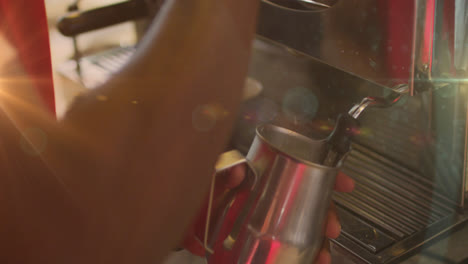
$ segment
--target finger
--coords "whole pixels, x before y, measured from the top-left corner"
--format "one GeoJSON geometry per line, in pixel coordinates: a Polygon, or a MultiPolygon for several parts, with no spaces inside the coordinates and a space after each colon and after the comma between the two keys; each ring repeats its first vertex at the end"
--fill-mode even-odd
{"type": "Polygon", "coordinates": [[[335,183],[335,190],[341,192],[351,192],[354,188],[355,184],[354,180],[347,175],[341,172],[340,171],[337,175],[335,183]]]}
{"type": "Polygon", "coordinates": [[[332,203],[329,208],[327,221],[326,232],[325,232],[327,237],[333,239],[337,238],[340,235],[341,231],[341,224],[340,224],[335,205],[332,203]]]}
{"type": "Polygon", "coordinates": [[[331,256],[328,250],[322,248],[317,257],[316,264],[330,264],[331,262],[331,256]]]}
{"type": "Polygon", "coordinates": [[[246,168],[245,164],[241,164],[236,166],[235,166],[229,170],[226,177],[227,177],[225,183],[226,188],[234,188],[240,185],[243,180],[244,180],[246,171],[245,173],[246,168]]]}

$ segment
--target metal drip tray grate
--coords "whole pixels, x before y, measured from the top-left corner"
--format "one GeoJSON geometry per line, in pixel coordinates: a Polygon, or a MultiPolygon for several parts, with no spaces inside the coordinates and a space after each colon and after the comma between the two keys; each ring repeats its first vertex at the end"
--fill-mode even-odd
{"type": "Polygon", "coordinates": [[[433,234],[437,234],[466,220],[457,214],[457,208],[455,204],[443,196],[433,191],[434,187],[430,180],[408,170],[360,145],[354,145],[353,149],[345,163],[343,171],[356,180],[356,189],[351,193],[334,193],[334,200],[338,206],[339,213],[343,226],[343,233],[335,242],[368,263],[388,263],[401,257],[413,249],[432,238],[433,234]]]}

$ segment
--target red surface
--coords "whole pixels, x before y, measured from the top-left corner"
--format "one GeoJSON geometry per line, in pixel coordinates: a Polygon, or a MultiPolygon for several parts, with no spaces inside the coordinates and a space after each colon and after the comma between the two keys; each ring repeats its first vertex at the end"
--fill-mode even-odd
{"type": "Polygon", "coordinates": [[[383,19],[388,20],[384,23],[388,26],[387,31],[387,39],[385,41],[386,52],[387,56],[386,61],[388,62],[387,66],[387,70],[392,79],[392,85],[407,83],[410,77],[412,40],[413,33],[414,5],[414,1],[404,0],[385,0],[380,2],[381,8],[385,13],[381,14],[383,19]]]}
{"type": "Polygon", "coordinates": [[[454,47],[455,37],[454,32],[455,34],[455,1],[444,1],[443,12],[444,19],[443,24],[444,29],[443,31],[445,34],[441,37],[446,41],[447,41],[450,53],[450,60],[451,64],[450,67],[450,72],[454,75],[456,75],[456,71],[454,61],[455,60],[454,56],[455,52],[454,47]]]}
{"type": "MultiPolygon", "coordinates": [[[[214,249],[216,253],[213,258],[219,261],[224,260],[226,256],[230,254],[230,251],[224,252],[222,244],[224,240],[229,234],[232,227],[240,211],[242,210],[248,195],[248,191],[242,191],[236,194],[235,202],[232,204],[219,233],[218,238],[214,246],[214,249]]],[[[184,248],[196,255],[201,256],[205,256],[206,254],[203,244],[207,212],[208,198],[207,199],[192,225],[187,232],[186,238],[183,243],[184,248]]],[[[214,195],[213,207],[211,219],[211,228],[215,225],[216,221],[224,207],[220,198],[227,190],[222,184],[216,184],[214,195]]],[[[209,263],[222,263],[216,261],[209,263]]]]}
{"type": "Polygon", "coordinates": [[[14,45],[19,53],[19,57],[27,73],[36,87],[39,95],[48,109],[55,114],[55,105],[53,83],[48,29],[44,0],[0,0],[0,9],[1,23],[0,30],[7,35],[9,39],[14,45]]]}

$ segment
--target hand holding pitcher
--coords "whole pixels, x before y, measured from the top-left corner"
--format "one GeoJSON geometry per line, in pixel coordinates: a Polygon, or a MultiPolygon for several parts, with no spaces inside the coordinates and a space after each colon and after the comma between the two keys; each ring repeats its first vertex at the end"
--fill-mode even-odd
{"type": "MultiPolygon", "coordinates": [[[[223,188],[224,183],[216,184],[212,210],[203,209],[197,224],[198,230],[194,235],[191,243],[184,244],[189,250],[200,255],[207,249],[209,263],[274,263],[280,263],[286,259],[290,263],[309,263],[316,258],[318,263],[329,263],[330,257],[326,250],[320,250],[323,240],[323,233],[332,238],[338,236],[340,228],[336,214],[332,208],[327,212],[331,192],[334,184],[337,191],[350,191],[353,187],[353,181],[343,174],[337,174],[339,167],[327,167],[320,164],[326,151],[326,142],[323,140],[315,141],[283,128],[267,125],[257,129],[257,136],[246,159],[235,152],[225,153],[218,164],[218,170],[225,174],[228,170],[234,182],[239,182],[239,177],[246,176],[242,184],[234,189],[223,188]],[[210,220],[209,229],[200,228],[206,220],[210,220]],[[327,228],[324,227],[324,219],[328,219],[327,228]],[[203,217],[206,212],[212,212],[208,217],[203,217]]],[[[217,182],[221,182],[223,177],[216,177],[217,182]]]]}

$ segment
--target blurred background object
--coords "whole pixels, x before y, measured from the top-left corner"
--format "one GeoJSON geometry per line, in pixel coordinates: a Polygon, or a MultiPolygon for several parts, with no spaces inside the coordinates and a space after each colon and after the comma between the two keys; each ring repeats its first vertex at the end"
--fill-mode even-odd
{"type": "Polygon", "coordinates": [[[49,23],[50,36],[52,56],[52,62],[54,70],[54,76],[57,116],[62,117],[69,105],[77,95],[88,90],[105,80],[107,73],[86,59],[83,60],[84,64],[89,64],[89,67],[81,67],[81,74],[87,76],[84,80],[79,75],[78,69],[76,61],[88,56],[111,50],[118,47],[131,48],[137,43],[137,34],[135,28],[135,21],[131,21],[76,36],[76,40],[72,38],[60,34],[57,28],[57,24],[59,19],[69,12],[70,7],[76,4],[80,10],[87,10],[101,7],[121,2],[117,0],[82,0],[78,1],[50,0],[46,0],[46,6],[49,23]]]}

